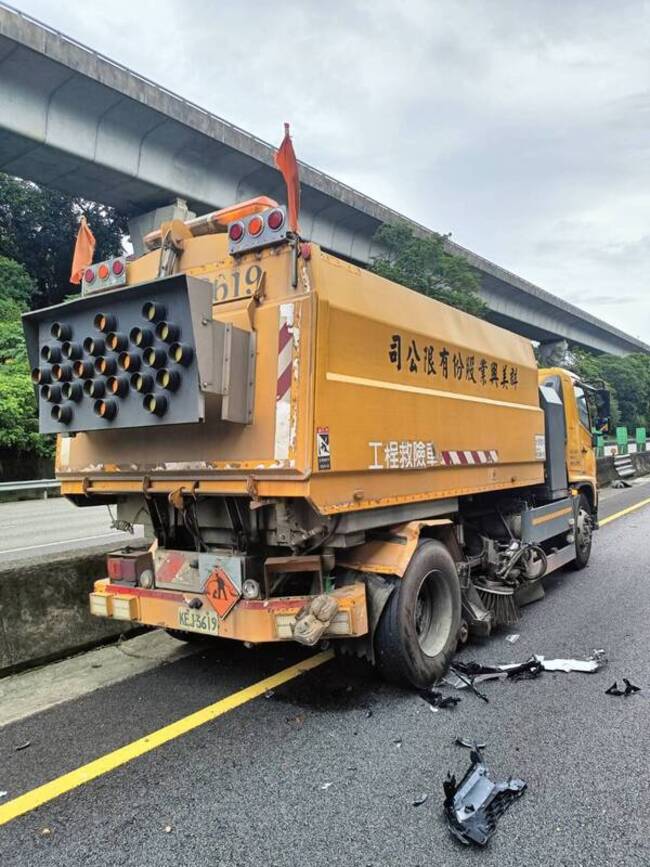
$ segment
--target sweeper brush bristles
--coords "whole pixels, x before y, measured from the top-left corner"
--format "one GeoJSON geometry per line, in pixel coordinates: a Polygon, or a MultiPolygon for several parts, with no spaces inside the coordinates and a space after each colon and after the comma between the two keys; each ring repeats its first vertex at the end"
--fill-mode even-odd
{"type": "Polygon", "coordinates": [[[519,610],[514,597],[514,588],[503,587],[499,585],[494,587],[488,587],[482,586],[477,588],[481,600],[486,609],[492,612],[494,616],[495,624],[500,625],[511,625],[516,623],[519,619],[519,610]]]}

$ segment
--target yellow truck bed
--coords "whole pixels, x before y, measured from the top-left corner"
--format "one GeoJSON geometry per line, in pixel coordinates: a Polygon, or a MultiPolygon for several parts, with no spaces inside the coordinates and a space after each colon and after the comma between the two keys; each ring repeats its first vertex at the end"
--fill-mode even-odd
{"type": "MultiPolygon", "coordinates": [[[[287,246],[242,256],[238,261],[227,255],[223,234],[188,239],[178,270],[214,284],[214,318],[257,333],[253,423],[235,424],[206,416],[205,422],[145,429],[88,431],[58,441],[57,468],[65,494],[143,491],[143,477],[150,492],[170,491],[192,483],[203,494],[247,494],[258,498],[288,496],[307,498],[320,513],[327,514],[543,483],[544,421],[538,398],[538,374],[529,341],[328,255],[313,244],[305,245],[295,264],[287,246]]],[[[155,279],[158,255],[155,251],[128,265],[128,284],[135,285],[155,279]]]]}

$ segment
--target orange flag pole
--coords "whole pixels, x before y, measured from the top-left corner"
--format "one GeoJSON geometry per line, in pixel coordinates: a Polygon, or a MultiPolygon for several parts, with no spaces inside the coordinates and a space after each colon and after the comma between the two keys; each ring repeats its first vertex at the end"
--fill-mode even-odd
{"type": "Polygon", "coordinates": [[[89,227],[85,216],[82,214],[76,240],[72,263],[70,282],[74,284],[79,284],[82,279],[84,270],[92,264],[96,243],[95,237],[89,227]]]}
{"type": "Polygon", "coordinates": [[[289,131],[289,124],[285,122],[284,126],[285,132],[283,140],[274,157],[276,166],[282,174],[287,188],[288,220],[289,229],[295,233],[299,232],[298,218],[300,206],[300,191],[299,168],[289,131]]]}

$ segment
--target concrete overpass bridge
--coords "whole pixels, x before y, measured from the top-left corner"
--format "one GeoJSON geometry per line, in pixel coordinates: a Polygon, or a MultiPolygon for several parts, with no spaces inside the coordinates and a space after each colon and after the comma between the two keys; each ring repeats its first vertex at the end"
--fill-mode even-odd
{"type": "MultiPolygon", "coordinates": [[[[263,193],[284,200],[283,182],[273,163],[274,147],[81,44],[0,2],[0,170],[69,193],[111,205],[128,214],[135,248],[143,234],[169,215],[178,196],[197,214],[263,193]]],[[[448,249],[468,260],[481,276],[481,293],[490,308],[490,320],[541,343],[564,339],[590,349],[612,353],[650,352],[650,346],[449,240],[448,249]]],[[[301,163],[302,199],[301,224],[304,234],[335,254],[365,265],[373,253],[372,237],[380,224],[402,219],[421,234],[431,231],[309,166],[301,163]]]]}

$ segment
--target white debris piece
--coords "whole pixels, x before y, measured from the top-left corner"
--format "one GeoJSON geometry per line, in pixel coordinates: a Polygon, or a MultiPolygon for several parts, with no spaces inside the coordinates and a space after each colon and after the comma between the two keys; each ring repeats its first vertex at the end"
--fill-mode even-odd
{"type": "Polygon", "coordinates": [[[593,659],[582,660],[576,659],[554,659],[548,660],[541,656],[534,657],[541,662],[545,671],[557,671],[570,672],[574,671],[592,673],[598,670],[602,664],[599,660],[593,659]]]}

